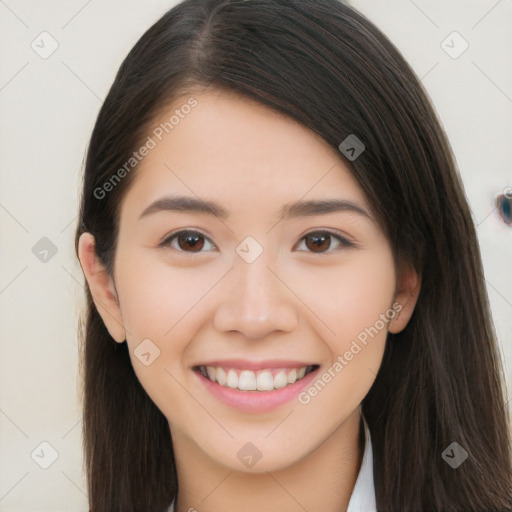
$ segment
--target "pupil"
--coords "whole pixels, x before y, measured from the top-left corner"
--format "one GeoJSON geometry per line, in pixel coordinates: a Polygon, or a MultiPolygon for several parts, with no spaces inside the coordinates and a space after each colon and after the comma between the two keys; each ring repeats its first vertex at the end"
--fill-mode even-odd
{"type": "MultiPolygon", "coordinates": [[[[328,249],[330,244],[330,235],[328,234],[324,234],[320,235],[310,235],[309,239],[313,241],[313,248],[320,249],[328,249]]],[[[307,244],[310,249],[312,248],[307,244]]]]}
{"type": "Polygon", "coordinates": [[[201,236],[196,234],[187,233],[179,235],[180,246],[183,250],[182,241],[184,245],[189,246],[184,249],[189,248],[196,249],[200,250],[205,242],[201,243],[201,236]]]}

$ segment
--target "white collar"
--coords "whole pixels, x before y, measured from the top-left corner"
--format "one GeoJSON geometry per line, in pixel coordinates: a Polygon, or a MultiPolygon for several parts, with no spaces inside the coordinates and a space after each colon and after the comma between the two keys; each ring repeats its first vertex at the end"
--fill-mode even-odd
{"type": "Polygon", "coordinates": [[[365,436],[365,444],[363,456],[358,476],[348,505],[347,512],[377,512],[376,503],[374,482],[373,473],[373,453],[370,430],[361,411],[361,417],[363,421],[365,436]]]}
{"type": "MultiPolygon", "coordinates": [[[[349,501],[347,512],[377,512],[376,505],[373,471],[373,452],[370,431],[361,411],[361,417],[363,422],[365,437],[365,445],[361,465],[352,494],[349,501]]],[[[174,503],[173,503],[167,512],[174,512],[174,503]]]]}

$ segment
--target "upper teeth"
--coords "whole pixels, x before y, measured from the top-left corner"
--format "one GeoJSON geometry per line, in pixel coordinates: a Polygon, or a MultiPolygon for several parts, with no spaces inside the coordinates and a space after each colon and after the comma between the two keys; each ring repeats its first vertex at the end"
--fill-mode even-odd
{"type": "Polygon", "coordinates": [[[256,390],[263,391],[269,391],[282,388],[304,377],[309,366],[302,367],[299,369],[268,369],[255,371],[230,369],[226,370],[223,367],[201,366],[199,368],[202,374],[222,386],[248,391],[256,390]]]}

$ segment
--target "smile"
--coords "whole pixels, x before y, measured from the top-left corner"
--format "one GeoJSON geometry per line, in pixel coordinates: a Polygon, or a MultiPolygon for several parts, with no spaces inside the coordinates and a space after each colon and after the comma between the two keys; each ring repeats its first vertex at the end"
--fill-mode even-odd
{"type": "Polygon", "coordinates": [[[287,387],[302,379],[311,372],[316,369],[317,365],[311,365],[298,368],[272,368],[257,370],[240,369],[209,366],[200,366],[196,368],[204,377],[221,386],[242,391],[271,391],[287,387]]]}

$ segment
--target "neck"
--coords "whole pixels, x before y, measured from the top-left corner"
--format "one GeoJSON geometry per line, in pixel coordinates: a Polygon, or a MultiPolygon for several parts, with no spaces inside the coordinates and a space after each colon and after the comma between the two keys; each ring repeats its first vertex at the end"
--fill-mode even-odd
{"type": "Polygon", "coordinates": [[[251,510],[264,510],[268,512],[304,512],[304,510],[321,510],[325,512],[345,512],[347,508],[360,468],[364,446],[364,433],[358,408],[323,442],[323,443],[301,459],[286,467],[272,472],[256,473],[240,472],[218,464],[208,456],[189,438],[171,429],[175,454],[179,491],[175,504],[175,512],[187,512],[195,510],[199,512],[228,512],[246,510],[249,502],[251,510]]]}

